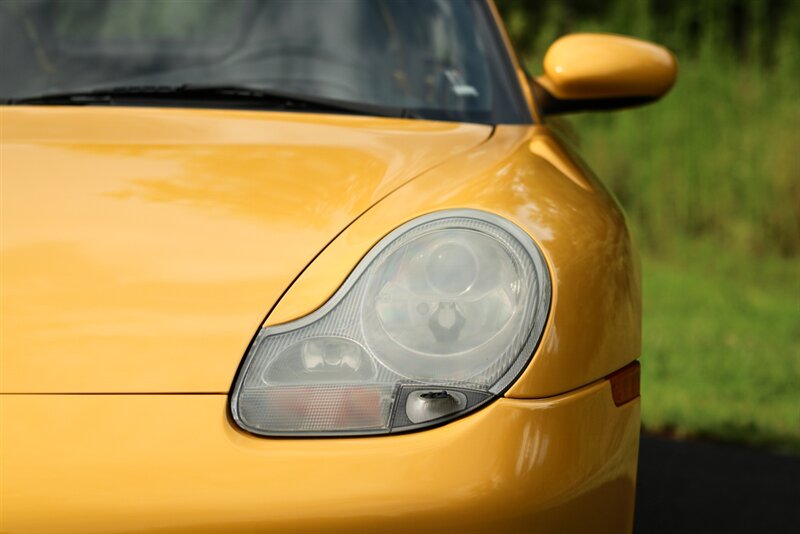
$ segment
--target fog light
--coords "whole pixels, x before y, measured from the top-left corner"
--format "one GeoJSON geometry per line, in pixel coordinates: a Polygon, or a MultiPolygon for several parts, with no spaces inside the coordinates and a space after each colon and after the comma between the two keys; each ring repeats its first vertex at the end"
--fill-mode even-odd
{"type": "Polygon", "coordinates": [[[312,384],[316,382],[332,383],[365,382],[374,378],[376,371],[375,363],[365,352],[359,344],[345,338],[333,337],[316,337],[296,343],[285,350],[264,370],[261,380],[263,384],[287,385],[292,384],[312,384]]]}

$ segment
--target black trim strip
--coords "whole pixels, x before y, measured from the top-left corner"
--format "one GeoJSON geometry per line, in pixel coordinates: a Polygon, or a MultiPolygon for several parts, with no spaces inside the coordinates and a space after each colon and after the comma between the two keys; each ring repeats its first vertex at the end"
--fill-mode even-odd
{"type": "Polygon", "coordinates": [[[660,97],[646,96],[614,97],[608,98],[568,99],[561,99],[553,95],[534,79],[529,79],[534,98],[541,114],[550,115],[588,111],[607,111],[640,106],[656,101],[660,97]]]}

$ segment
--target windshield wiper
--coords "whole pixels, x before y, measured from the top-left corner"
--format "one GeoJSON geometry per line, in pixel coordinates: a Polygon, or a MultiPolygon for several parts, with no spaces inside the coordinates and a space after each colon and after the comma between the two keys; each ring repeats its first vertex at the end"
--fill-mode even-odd
{"type": "Polygon", "coordinates": [[[205,107],[213,107],[279,110],[286,111],[344,113],[362,115],[401,118],[419,118],[414,112],[407,109],[331,99],[242,86],[210,85],[184,85],[171,86],[122,86],[81,91],[44,94],[35,96],[2,100],[3,105],[122,105],[134,103],[152,104],[156,102],[205,107]]]}

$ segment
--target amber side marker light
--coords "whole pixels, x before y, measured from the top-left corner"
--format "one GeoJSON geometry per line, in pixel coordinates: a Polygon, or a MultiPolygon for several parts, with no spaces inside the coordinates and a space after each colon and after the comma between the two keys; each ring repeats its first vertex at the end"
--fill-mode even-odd
{"type": "Polygon", "coordinates": [[[613,373],[607,377],[610,382],[612,395],[615,406],[619,407],[639,397],[640,395],[640,365],[638,361],[634,362],[613,373]]]}

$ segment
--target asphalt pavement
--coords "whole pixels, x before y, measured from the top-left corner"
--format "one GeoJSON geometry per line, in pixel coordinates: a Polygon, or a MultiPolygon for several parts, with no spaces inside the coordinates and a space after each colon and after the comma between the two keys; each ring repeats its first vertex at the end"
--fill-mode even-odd
{"type": "Polygon", "coordinates": [[[640,449],[635,524],[635,534],[736,533],[775,534],[800,532],[800,458],[772,454],[731,445],[691,441],[677,441],[664,438],[643,436],[640,449]]]}

